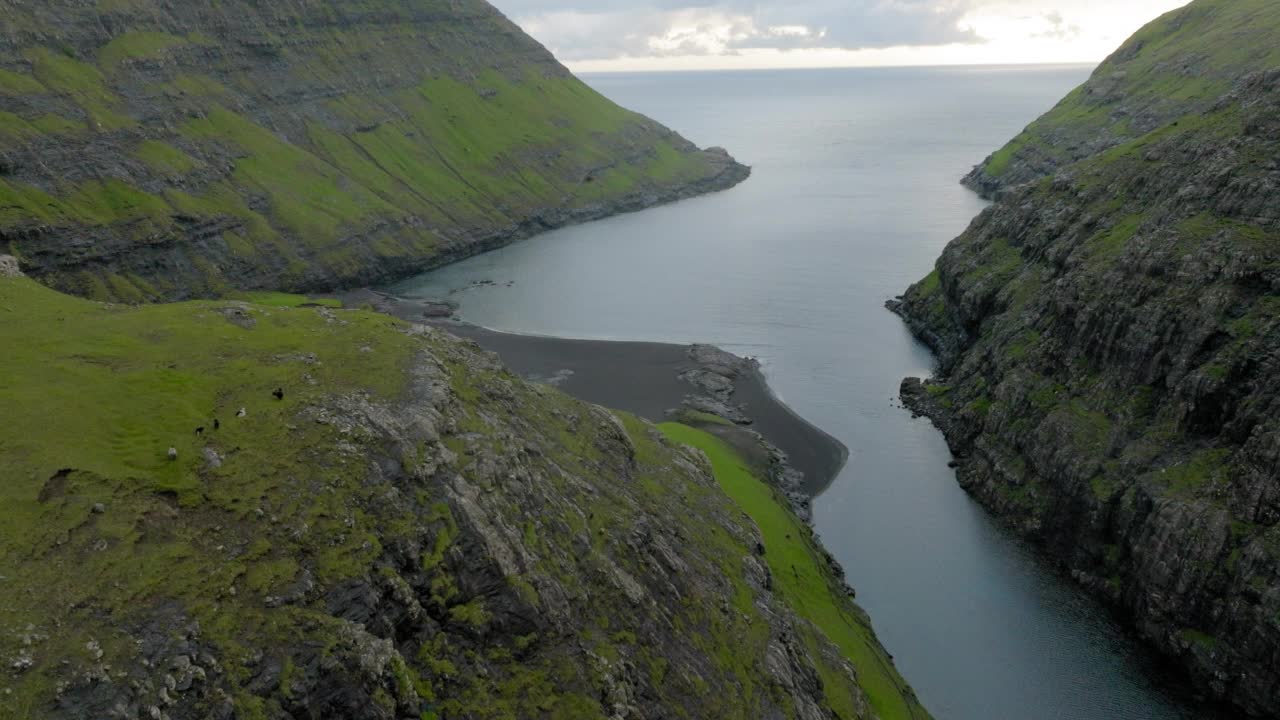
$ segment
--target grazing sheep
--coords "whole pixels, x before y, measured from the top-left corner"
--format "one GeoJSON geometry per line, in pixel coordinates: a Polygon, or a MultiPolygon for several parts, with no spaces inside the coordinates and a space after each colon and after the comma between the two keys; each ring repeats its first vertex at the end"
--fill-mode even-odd
{"type": "Polygon", "coordinates": [[[243,418],[247,416],[247,412],[246,408],[242,407],[238,411],[236,415],[237,418],[243,418]]]}
{"type": "Polygon", "coordinates": [[[271,394],[278,400],[284,400],[284,392],[282,388],[278,388],[271,394]]]}
{"type": "Polygon", "coordinates": [[[205,433],[205,428],[202,426],[195,428],[195,434],[199,436],[201,436],[205,433]]]}
{"type": "Polygon", "coordinates": [[[213,423],[213,427],[214,431],[216,431],[220,430],[220,422],[216,417],[213,423]]]}
{"type": "Polygon", "coordinates": [[[168,457],[170,461],[175,461],[178,456],[178,452],[176,448],[170,447],[168,450],[168,457]]]}

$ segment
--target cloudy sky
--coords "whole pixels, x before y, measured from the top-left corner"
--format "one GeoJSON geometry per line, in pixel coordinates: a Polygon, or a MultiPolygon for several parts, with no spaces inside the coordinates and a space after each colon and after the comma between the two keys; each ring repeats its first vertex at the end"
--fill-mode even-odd
{"type": "Polygon", "coordinates": [[[490,0],[577,71],[1019,63],[1097,62],[1146,22],[1167,11],[1186,4],[1187,0],[490,0]]]}

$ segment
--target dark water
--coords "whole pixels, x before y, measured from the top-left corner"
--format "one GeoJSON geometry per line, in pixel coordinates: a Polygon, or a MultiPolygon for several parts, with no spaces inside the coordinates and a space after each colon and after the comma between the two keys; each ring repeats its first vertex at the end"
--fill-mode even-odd
{"type": "Polygon", "coordinates": [[[1087,76],[1088,68],[863,70],[595,76],[587,80],[615,100],[667,123],[702,145],[723,145],[756,170],[753,179],[731,192],[549,234],[406,283],[399,291],[436,296],[486,279],[500,284],[457,293],[465,319],[496,329],[573,337],[712,343],[761,359],[776,391],[797,410],[845,442],[852,452],[848,467],[816,505],[816,527],[848,573],[882,638],[929,708],[940,718],[1152,719],[1198,717],[1165,674],[1094,604],[995,524],[957,487],[940,434],[891,403],[902,377],[930,373],[932,358],[881,305],[928,272],[941,249],[984,205],[956,183],[959,177],[1087,76]]]}

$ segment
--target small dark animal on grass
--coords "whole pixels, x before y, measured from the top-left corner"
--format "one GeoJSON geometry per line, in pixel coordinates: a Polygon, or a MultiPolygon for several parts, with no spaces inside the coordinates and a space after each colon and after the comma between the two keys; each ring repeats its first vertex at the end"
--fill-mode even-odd
{"type": "Polygon", "coordinates": [[[216,418],[213,423],[213,429],[216,431],[220,429],[220,421],[216,418]]]}
{"type": "Polygon", "coordinates": [[[205,429],[202,425],[201,427],[197,427],[195,430],[195,434],[198,435],[203,435],[205,431],[205,429]]]}
{"type": "Polygon", "coordinates": [[[273,396],[278,400],[283,400],[284,396],[284,390],[279,388],[273,392],[273,396]]]}

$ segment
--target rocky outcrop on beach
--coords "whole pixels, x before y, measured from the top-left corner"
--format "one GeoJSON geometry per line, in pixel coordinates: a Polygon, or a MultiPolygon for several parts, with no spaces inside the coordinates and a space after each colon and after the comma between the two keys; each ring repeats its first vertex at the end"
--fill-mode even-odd
{"type": "MultiPolygon", "coordinates": [[[[827,486],[835,478],[807,478],[802,470],[795,467],[787,453],[772,442],[763,434],[751,428],[755,424],[750,407],[735,400],[740,382],[754,380],[762,387],[766,387],[758,360],[735,355],[715,346],[696,344],[689,347],[687,354],[690,366],[678,376],[691,387],[692,391],[684,397],[679,407],[668,411],[669,417],[706,430],[727,441],[746,457],[753,459],[769,482],[787,501],[792,511],[805,523],[812,522],[813,486],[827,486]]],[[[831,443],[847,453],[839,442],[829,437],[831,443]]],[[[836,566],[837,574],[843,579],[843,571],[836,566]]],[[[814,427],[814,433],[826,434],[814,427]]],[[[796,422],[805,422],[797,417],[796,422]]]]}
{"type": "Polygon", "coordinates": [[[749,174],[722,149],[700,150],[674,132],[610,102],[578,80],[484,0],[267,3],[233,0],[214,3],[28,1],[6,2],[0,53],[0,247],[20,258],[29,274],[62,290],[97,299],[133,302],[215,296],[237,289],[331,290],[400,278],[553,228],[730,187],[749,174]]]}
{"type": "Polygon", "coordinates": [[[735,424],[746,426],[753,423],[745,407],[734,402],[735,382],[744,375],[759,372],[758,362],[739,357],[714,346],[706,345],[693,345],[687,350],[691,366],[678,376],[692,387],[693,391],[684,397],[679,410],[673,410],[673,415],[683,409],[707,413],[727,420],[735,424]]]}
{"type": "Polygon", "coordinates": [[[1039,544],[1079,582],[1113,604],[1151,644],[1179,662],[1204,694],[1229,701],[1252,716],[1280,714],[1280,196],[1280,59],[1271,40],[1280,24],[1280,8],[1271,2],[1198,0],[1146,27],[1097,70],[1092,79],[974,172],[969,181],[998,199],[944,253],[935,272],[890,304],[940,356],[937,378],[904,383],[902,396],[912,408],[935,419],[959,458],[959,481],[979,500],[1039,544]]]}
{"type": "MultiPolygon", "coordinates": [[[[364,288],[341,294],[344,305],[372,309],[413,323],[423,322],[467,338],[498,354],[511,368],[530,381],[551,385],[583,400],[631,412],[654,422],[673,420],[694,425],[728,440],[740,451],[750,456],[803,520],[810,520],[813,499],[829,487],[846,463],[849,451],[841,442],[794,412],[772,392],[757,359],[738,356],[710,344],[678,345],[579,340],[510,334],[481,328],[452,317],[457,307],[452,301],[410,297],[364,288]],[[618,393],[619,375],[643,391],[618,393]]],[[[497,281],[489,279],[476,281],[475,287],[493,286],[497,281]]]]}

